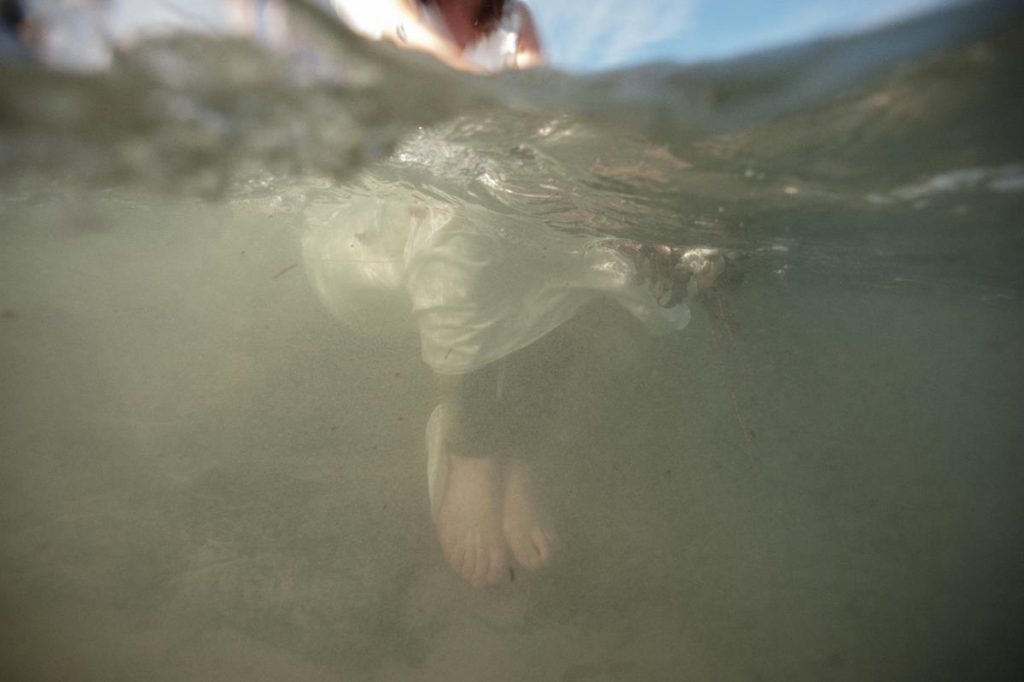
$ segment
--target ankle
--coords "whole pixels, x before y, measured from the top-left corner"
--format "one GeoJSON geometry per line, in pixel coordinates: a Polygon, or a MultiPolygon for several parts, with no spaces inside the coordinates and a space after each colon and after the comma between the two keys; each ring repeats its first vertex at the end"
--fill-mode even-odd
{"type": "Polygon", "coordinates": [[[466,456],[454,454],[449,458],[449,466],[453,469],[457,469],[469,472],[480,472],[489,473],[501,471],[501,461],[497,458],[493,456],[466,456]]]}

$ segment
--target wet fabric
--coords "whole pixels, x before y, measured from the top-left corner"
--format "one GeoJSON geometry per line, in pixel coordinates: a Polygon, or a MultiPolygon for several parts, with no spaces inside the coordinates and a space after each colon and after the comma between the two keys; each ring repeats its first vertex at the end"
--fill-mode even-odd
{"type": "Polygon", "coordinates": [[[455,375],[473,372],[530,345],[567,321],[584,305],[605,296],[622,305],[654,332],[681,330],[689,322],[689,311],[685,304],[663,309],[638,279],[632,262],[604,240],[559,232],[524,219],[495,213],[480,206],[447,203],[428,199],[400,186],[376,186],[369,193],[353,193],[349,200],[311,208],[303,241],[304,258],[312,287],[333,314],[360,331],[396,336],[416,329],[424,362],[439,374],[455,375]]]}

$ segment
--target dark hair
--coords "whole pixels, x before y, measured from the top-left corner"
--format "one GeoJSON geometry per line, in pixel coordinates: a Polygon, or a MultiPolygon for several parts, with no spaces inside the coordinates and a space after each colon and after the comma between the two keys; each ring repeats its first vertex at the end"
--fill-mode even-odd
{"type": "Polygon", "coordinates": [[[473,25],[484,28],[490,28],[499,21],[502,16],[504,10],[505,0],[483,0],[473,25]]]}
{"type": "MultiPolygon", "coordinates": [[[[492,28],[495,24],[499,22],[504,12],[506,0],[483,0],[473,22],[474,26],[479,28],[488,30],[492,28]]],[[[419,0],[425,5],[438,0],[419,0]]]]}
{"type": "Polygon", "coordinates": [[[0,0],[0,27],[14,33],[25,23],[25,15],[22,3],[18,0],[0,0]]]}

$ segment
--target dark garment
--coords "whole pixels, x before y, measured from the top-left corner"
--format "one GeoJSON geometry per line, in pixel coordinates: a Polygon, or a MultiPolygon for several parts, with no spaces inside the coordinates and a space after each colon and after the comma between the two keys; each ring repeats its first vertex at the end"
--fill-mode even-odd
{"type": "Polygon", "coordinates": [[[451,402],[461,417],[462,442],[449,442],[450,452],[468,457],[499,456],[532,457],[550,443],[554,418],[565,396],[565,389],[574,358],[568,332],[562,327],[549,333],[533,344],[483,368],[460,377],[451,390],[451,402]]]}
{"type": "Polygon", "coordinates": [[[25,20],[25,14],[20,0],[0,0],[0,25],[5,30],[16,36],[18,31],[22,26],[25,20]]]}

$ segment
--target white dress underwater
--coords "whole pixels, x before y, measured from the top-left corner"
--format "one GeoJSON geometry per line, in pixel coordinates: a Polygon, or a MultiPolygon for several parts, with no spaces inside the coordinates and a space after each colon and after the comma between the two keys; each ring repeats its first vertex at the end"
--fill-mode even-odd
{"type": "Polygon", "coordinates": [[[336,204],[322,204],[309,211],[303,241],[304,260],[312,286],[328,309],[337,317],[363,332],[393,335],[413,321],[418,331],[423,361],[439,374],[463,374],[477,370],[534,342],[572,317],[583,306],[600,297],[612,298],[657,333],[683,329],[689,321],[689,311],[685,304],[661,308],[646,285],[638,283],[634,264],[605,240],[563,233],[525,219],[495,214],[484,208],[433,201],[399,184],[354,192],[336,204]]]}
{"type": "MultiPolygon", "coordinates": [[[[605,296],[621,304],[653,331],[682,330],[690,320],[687,306],[660,307],[648,287],[638,282],[635,265],[606,240],[563,233],[526,219],[494,214],[484,208],[429,199],[399,183],[380,184],[367,174],[348,196],[333,203],[321,203],[309,209],[302,246],[306,270],[313,288],[329,310],[356,330],[393,339],[417,330],[423,360],[436,374],[463,375],[485,367],[534,342],[570,319],[582,306],[605,296]]],[[[427,477],[432,513],[436,516],[446,483],[448,460],[440,447],[452,413],[443,403],[434,409],[427,426],[427,477]]]]}

